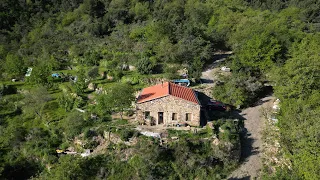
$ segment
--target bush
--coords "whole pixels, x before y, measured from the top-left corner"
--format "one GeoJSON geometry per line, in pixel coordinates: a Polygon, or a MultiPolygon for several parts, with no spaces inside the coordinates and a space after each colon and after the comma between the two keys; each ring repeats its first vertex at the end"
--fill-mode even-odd
{"type": "Polygon", "coordinates": [[[99,144],[99,142],[95,141],[90,141],[84,145],[84,148],[87,149],[92,149],[96,148],[99,144]]]}
{"type": "Polygon", "coordinates": [[[88,77],[92,79],[94,79],[98,77],[99,75],[99,70],[98,66],[95,66],[89,70],[87,74],[88,77]]]}
{"type": "Polygon", "coordinates": [[[153,69],[153,65],[152,64],[148,58],[143,58],[139,60],[137,64],[137,69],[140,74],[151,74],[153,69]]]}
{"type": "Polygon", "coordinates": [[[121,140],[126,141],[130,140],[128,139],[132,137],[133,137],[134,133],[135,135],[135,130],[129,129],[124,129],[120,131],[120,136],[121,140]]]}
{"type": "Polygon", "coordinates": [[[2,95],[16,94],[17,92],[17,88],[13,85],[8,85],[0,84],[0,95],[2,92],[2,95]]]}
{"type": "Polygon", "coordinates": [[[165,74],[165,78],[170,79],[175,79],[179,78],[179,76],[177,72],[179,69],[179,67],[178,66],[174,66],[170,67],[171,66],[165,66],[164,70],[165,74]]]}
{"type": "Polygon", "coordinates": [[[65,142],[61,144],[60,147],[60,148],[64,150],[68,148],[70,146],[68,142],[65,142]]]}

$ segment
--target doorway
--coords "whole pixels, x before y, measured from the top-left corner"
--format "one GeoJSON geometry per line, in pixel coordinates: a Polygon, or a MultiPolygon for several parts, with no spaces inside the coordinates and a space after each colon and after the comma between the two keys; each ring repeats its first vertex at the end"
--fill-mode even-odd
{"type": "Polygon", "coordinates": [[[158,112],[158,124],[163,124],[163,114],[165,113],[161,112],[158,112]]]}

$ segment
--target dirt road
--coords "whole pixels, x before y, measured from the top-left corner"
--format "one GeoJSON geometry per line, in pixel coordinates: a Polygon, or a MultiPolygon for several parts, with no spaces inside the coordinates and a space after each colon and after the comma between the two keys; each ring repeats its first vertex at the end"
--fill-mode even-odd
{"type": "Polygon", "coordinates": [[[245,119],[245,126],[246,132],[244,135],[242,146],[242,163],[239,168],[232,173],[232,174],[227,178],[231,180],[238,179],[260,179],[260,171],[262,167],[261,157],[262,145],[262,137],[261,133],[263,129],[264,125],[263,119],[261,116],[261,110],[260,112],[261,107],[266,107],[271,105],[272,101],[272,97],[265,97],[259,101],[258,106],[248,108],[242,111],[241,114],[245,119]]]}

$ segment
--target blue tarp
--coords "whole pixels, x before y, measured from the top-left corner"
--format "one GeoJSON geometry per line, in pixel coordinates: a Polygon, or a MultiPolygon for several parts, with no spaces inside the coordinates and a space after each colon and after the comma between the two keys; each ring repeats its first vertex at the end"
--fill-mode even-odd
{"type": "Polygon", "coordinates": [[[57,78],[61,78],[61,76],[57,73],[53,73],[52,76],[53,77],[57,78]]]}

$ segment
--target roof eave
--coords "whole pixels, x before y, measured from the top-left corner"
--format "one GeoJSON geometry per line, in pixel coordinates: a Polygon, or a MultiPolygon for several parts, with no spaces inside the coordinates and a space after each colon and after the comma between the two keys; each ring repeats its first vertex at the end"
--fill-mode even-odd
{"type": "Polygon", "coordinates": [[[136,104],[140,104],[151,101],[162,98],[170,95],[168,94],[166,95],[165,95],[155,98],[148,100],[140,102],[137,101],[136,104]]]}

